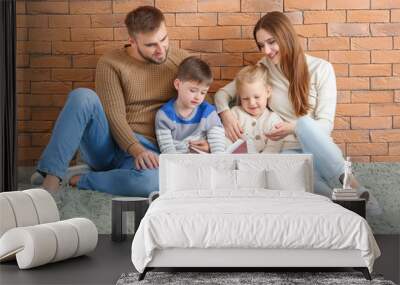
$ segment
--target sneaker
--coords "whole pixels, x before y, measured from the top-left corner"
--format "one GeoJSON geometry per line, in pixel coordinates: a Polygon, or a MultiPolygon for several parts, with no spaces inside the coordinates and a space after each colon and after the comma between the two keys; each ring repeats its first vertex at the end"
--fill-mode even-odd
{"type": "Polygon", "coordinates": [[[149,196],[149,204],[153,203],[152,202],[159,197],[159,193],[158,191],[154,191],[150,193],[149,196]]]}
{"type": "MultiPolygon", "coordinates": [[[[66,186],[71,178],[71,177],[89,172],[91,170],[90,167],[86,164],[82,164],[78,165],[72,166],[68,168],[64,178],[62,180],[61,184],[66,186]]],[[[31,177],[30,181],[32,186],[41,186],[43,183],[45,176],[40,173],[41,172],[36,171],[31,177]]]]}
{"type": "Polygon", "coordinates": [[[31,185],[34,186],[39,186],[43,184],[44,176],[40,173],[37,171],[35,171],[32,175],[30,179],[31,185]]]}
{"type": "Polygon", "coordinates": [[[366,204],[366,212],[367,216],[379,216],[383,214],[383,211],[376,198],[370,193],[369,194],[369,199],[366,204]]]}

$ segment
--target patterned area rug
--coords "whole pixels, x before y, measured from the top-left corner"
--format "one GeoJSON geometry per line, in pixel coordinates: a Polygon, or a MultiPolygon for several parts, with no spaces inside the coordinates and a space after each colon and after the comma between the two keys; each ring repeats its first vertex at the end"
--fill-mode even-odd
{"type": "Polygon", "coordinates": [[[122,274],[115,285],[132,285],[136,284],[140,285],[151,284],[164,285],[162,284],[181,285],[192,284],[235,285],[257,284],[278,285],[316,284],[331,285],[356,285],[360,284],[387,285],[396,285],[392,281],[384,280],[382,276],[372,275],[373,281],[366,280],[361,273],[357,272],[278,272],[189,272],[148,272],[144,280],[138,281],[139,273],[134,273],[122,274]]]}

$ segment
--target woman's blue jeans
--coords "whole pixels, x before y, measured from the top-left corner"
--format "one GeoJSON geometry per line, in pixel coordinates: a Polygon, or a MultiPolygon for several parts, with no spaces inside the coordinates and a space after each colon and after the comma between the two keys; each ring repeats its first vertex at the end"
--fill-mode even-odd
{"type": "MultiPolygon", "coordinates": [[[[81,176],[77,186],[81,189],[88,189],[118,195],[147,197],[150,192],[158,190],[158,169],[150,170],[136,170],[134,166],[134,158],[119,147],[113,139],[107,119],[101,103],[97,95],[93,90],[85,88],[78,88],[71,92],[55,124],[51,138],[40,159],[37,167],[39,171],[57,176],[61,178],[65,176],[69,164],[75,153],[79,149],[82,159],[94,170],[81,176]]],[[[132,133],[144,147],[154,152],[159,153],[158,147],[141,135],[132,133]]]]}
{"type": "Polygon", "coordinates": [[[307,116],[304,116],[297,120],[295,131],[295,133],[301,145],[301,149],[296,149],[284,150],[283,153],[307,153],[313,155],[314,171],[314,192],[331,198],[332,194],[332,188],[338,184],[340,175],[343,174],[344,166],[344,159],[340,148],[336,145],[331,137],[321,130],[315,121],[311,118],[307,116]]]}

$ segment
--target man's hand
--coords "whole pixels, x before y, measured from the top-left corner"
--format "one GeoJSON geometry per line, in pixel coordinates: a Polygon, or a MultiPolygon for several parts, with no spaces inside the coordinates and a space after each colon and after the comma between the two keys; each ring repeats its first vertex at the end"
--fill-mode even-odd
{"type": "Polygon", "coordinates": [[[210,152],[209,142],[208,144],[207,140],[198,140],[196,141],[189,141],[189,148],[193,147],[201,151],[206,152],[210,152]]]}
{"type": "Polygon", "coordinates": [[[237,140],[242,137],[243,131],[238,121],[231,112],[230,110],[225,110],[219,114],[221,118],[223,125],[225,129],[225,134],[233,143],[237,140]]]}
{"type": "Polygon", "coordinates": [[[136,156],[134,160],[136,170],[140,170],[151,169],[155,169],[159,167],[159,161],[158,154],[155,153],[149,150],[145,149],[136,156]]]}
{"type": "Polygon", "coordinates": [[[283,122],[279,122],[281,123],[276,124],[271,132],[267,133],[265,133],[265,136],[273,141],[276,141],[282,139],[288,135],[293,134],[294,134],[295,124],[293,123],[283,122]]]}

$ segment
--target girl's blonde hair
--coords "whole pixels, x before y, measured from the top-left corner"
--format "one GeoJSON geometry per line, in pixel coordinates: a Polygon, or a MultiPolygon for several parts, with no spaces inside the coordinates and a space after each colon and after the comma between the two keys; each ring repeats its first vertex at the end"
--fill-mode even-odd
{"type": "Polygon", "coordinates": [[[262,81],[266,89],[267,88],[271,86],[269,80],[269,73],[268,68],[264,65],[260,63],[256,64],[247,66],[240,70],[236,76],[235,80],[236,88],[238,94],[237,98],[236,105],[241,105],[240,103],[240,99],[239,92],[241,87],[246,83],[250,83],[250,84],[258,81],[262,81]]]}

